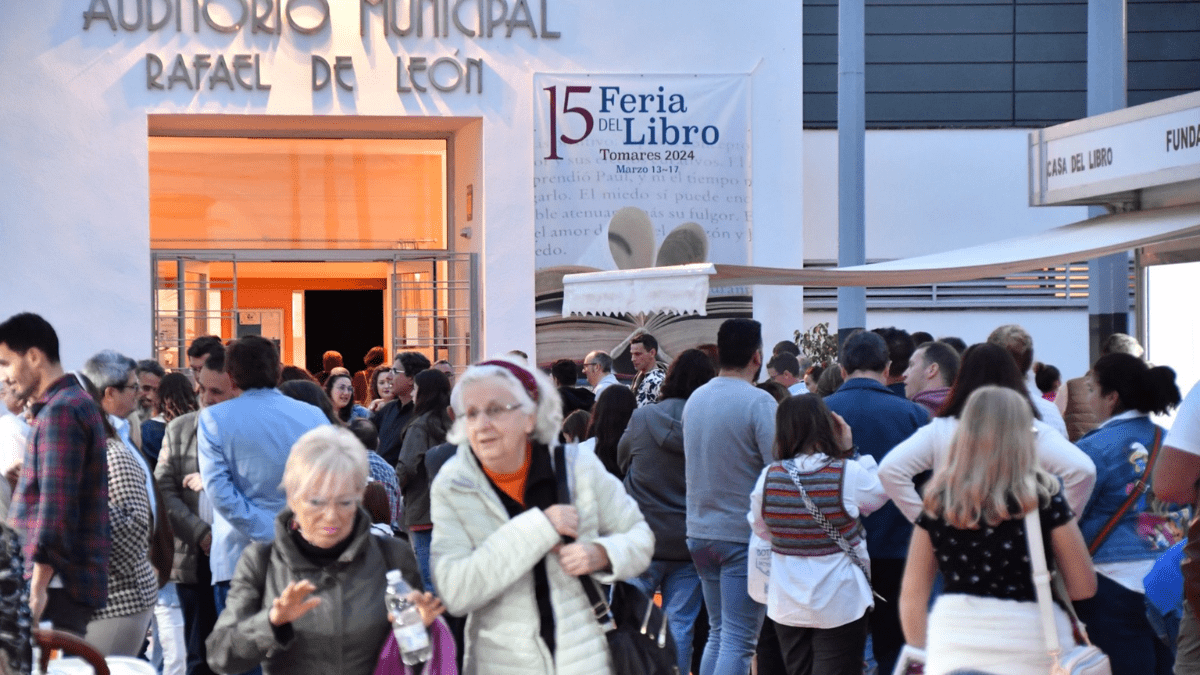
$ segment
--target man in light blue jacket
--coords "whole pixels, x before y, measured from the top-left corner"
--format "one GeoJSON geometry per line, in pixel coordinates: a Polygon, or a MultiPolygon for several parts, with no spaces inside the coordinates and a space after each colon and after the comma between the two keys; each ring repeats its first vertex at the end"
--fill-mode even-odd
{"type": "Polygon", "coordinates": [[[274,518],[285,505],[285,497],[280,487],[284,468],[292,446],[300,435],[329,421],[317,407],[289,398],[276,389],[281,371],[280,358],[273,342],[258,336],[245,336],[227,346],[225,367],[233,385],[242,391],[240,396],[206,408],[200,412],[198,430],[198,461],[205,492],[212,504],[213,516],[210,562],[218,614],[222,611],[236,565],[244,549],[253,541],[269,542],[274,539],[274,518]]]}

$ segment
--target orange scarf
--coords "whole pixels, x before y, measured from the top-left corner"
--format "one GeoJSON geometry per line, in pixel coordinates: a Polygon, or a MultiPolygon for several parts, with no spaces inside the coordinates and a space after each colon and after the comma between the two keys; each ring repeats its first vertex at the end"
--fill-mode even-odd
{"type": "Polygon", "coordinates": [[[506,494],[523,507],[525,506],[524,497],[524,491],[530,467],[532,447],[527,443],[524,462],[520,468],[515,472],[503,474],[491,471],[481,463],[481,467],[487,476],[506,494]]]}

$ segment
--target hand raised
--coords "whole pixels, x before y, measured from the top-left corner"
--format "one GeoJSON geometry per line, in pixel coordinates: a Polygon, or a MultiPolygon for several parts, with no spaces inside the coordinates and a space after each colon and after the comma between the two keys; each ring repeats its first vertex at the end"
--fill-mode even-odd
{"type": "Polygon", "coordinates": [[[577,508],[570,505],[556,504],[545,509],[544,513],[559,534],[563,536],[572,537],[576,537],[579,520],[577,508]]]}
{"type": "Polygon", "coordinates": [[[275,626],[280,626],[298,619],[321,603],[321,598],[309,598],[308,596],[316,590],[316,586],[309,580],[303,580],[298,582],[292,582],[286,587],[278,598],[274,599],[268,617],[270,623],[275,626]]]}
{"type": "Polygon", "coordinates": [[[852,430],[850,426],[838,413],[830,411],[831,420],[834,434],[840,449],[849,452],[854,448],[852,430]]]}

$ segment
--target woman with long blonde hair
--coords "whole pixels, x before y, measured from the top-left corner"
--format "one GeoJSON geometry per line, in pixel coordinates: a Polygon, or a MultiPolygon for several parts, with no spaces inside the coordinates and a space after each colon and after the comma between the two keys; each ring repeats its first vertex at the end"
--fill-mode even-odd
{"type": "MultiPolygon", "coordinates": [[[[900,601],[901,621],[908,644],[927,649],[926,674],[935,675],[967,668],[998,675],[1022,675],[1049,672],[1051,664],[1045,645],[1034,587],[1023,516],[1036,508],[1039,512],[1048,566],[1062,574],[1071,601],[1091,597],[1096,591],[1096,579],[1085,544],[1056,479],[1038,466],[1033,420],[1028,400],[1011,389],[986,385],[970,395],[946,459],[925,488],[924,508],[916,523],[904,575],[900,601]],[[936,572],[941,571],[946,587],[927,617],[926,610],[936,572]]],[[[1073,641],[1070,622],[1056,605],[1056,626],[1064,645],[1073,641]]]]}

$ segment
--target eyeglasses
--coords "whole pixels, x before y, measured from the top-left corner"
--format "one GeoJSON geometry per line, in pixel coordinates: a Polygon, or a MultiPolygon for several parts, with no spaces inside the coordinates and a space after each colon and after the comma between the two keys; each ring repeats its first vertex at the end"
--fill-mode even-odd
{"type": "Polygon", "coordinates": [[[586,363],[586,361],[583,365],[584,368],[591,367],[595,367],[601,365],[597,363],[586,363]]]}
{"type": "Polygon", "coordinates": [[[521,403],[512,403],[507,405],[491,404],[483,409],[467,409],[465,416],[468,422],[479,422],[481,417],[485,416],[490,420],[495,420],[506,413],[514,411],[521,407],[521,403]]]}
{"type": "Polygon", "coordinates": [[[359,502],[357,497],[342,496],[334,499],[322,498],[310,498],[303,501],[304,506],[312,511],[325,511],[331,506],[338,511],[345,512],[356,510],[359,502]]]}
{"type": "Polygon", "coordinates": [[[118,385],[110,385],[115,389],[122,391],[132,389],[136,391],[140,384],[136,381],[132,382],[126,382],[122,384],[118,385]]]}
{"type": "Polygon", "coordinates": [[[343,392],[353,392],[354,390],[352,385],[338,385],[333,388],[334,391],[343,392]]]}

